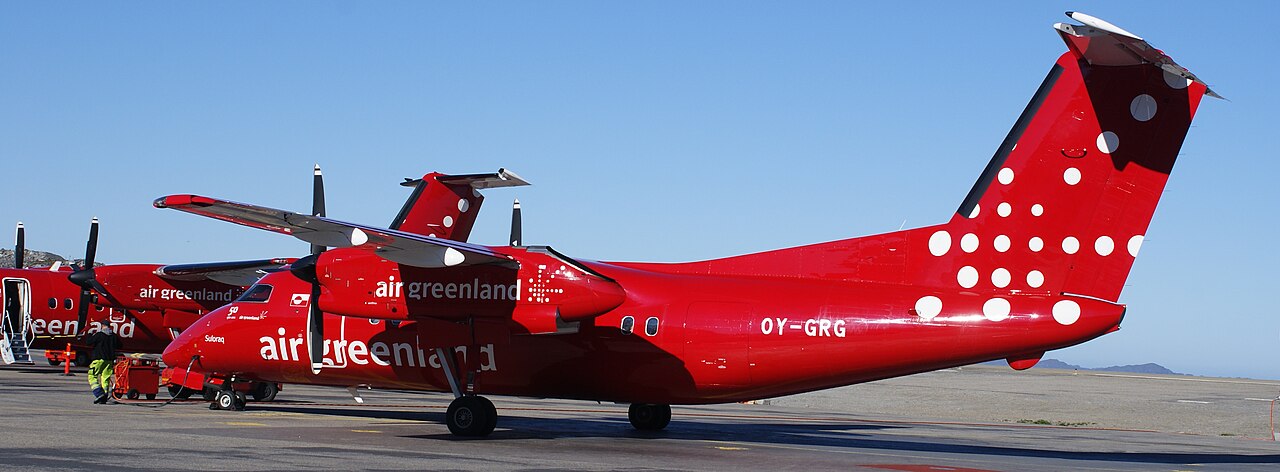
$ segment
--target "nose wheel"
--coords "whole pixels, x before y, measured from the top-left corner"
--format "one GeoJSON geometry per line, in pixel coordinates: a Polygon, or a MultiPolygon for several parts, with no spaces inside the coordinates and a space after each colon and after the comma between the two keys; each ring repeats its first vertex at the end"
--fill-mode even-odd
{"type": "Polygon", "coordinates": [[[635,403],[630,405],[628,416],[631,423],[636,430],[647,431],[656,431],[664,429],[669,424],[671,417],[671,410],[670,405],[664,404],[651,404],[635,403]]]}

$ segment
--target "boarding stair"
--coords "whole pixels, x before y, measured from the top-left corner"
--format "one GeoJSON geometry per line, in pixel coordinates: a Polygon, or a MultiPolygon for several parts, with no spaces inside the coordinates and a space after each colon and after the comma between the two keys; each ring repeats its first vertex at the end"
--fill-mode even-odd
{"type": "Polygon", "coordinates": [[[28,347],[32,339],[31,321],[29,313],[13,314],[6,312],[0,322],[0,359],[6,364],[33,364],[28,347]],[[12,314],[16,318],[12,320],[9,319],[12,314]]]}

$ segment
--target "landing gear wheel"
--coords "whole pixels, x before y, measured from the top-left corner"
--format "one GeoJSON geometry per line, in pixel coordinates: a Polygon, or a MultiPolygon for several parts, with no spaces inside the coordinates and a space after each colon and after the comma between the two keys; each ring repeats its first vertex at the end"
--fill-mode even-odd
{"type": "Polygon", "coordinates": [[[174,385],[170,385],[166,387],[172,398],[183,400],[188,398],[195,392],[189,388],[184,388],[181,386],[174,385]]]}
{"type": "Polygon", "coordinates": [[[243,394],[227,390],[217,390],[212,404],[210,409],[216,409],[238,411],[242,411],[245,404],[243,394]]]}
{"type": "Polygon", "coordinates": [[[148,400],[155,400],[157,395],[155,394],[145,394],[145,398],[148,400]]]}
{"type": "Polygon", "coordinates": [[[50,366],[59,366],[63,363],[61,362],[63,361],[55,359],[51,358],[47,358],[47,360],[50,366]]]}
{"type": "Polygon", "coordinates": [[[88,355],[83,352],[77,351],[74,358],[74,365],[77,367],[87,367],[91,362],[88,355]]]}
{"type": "Polygon", "coordinates": [[[455,399],[449,406],[446,413],[446,423],[451,433],[457,436],[472,437],[481,437],[489,435],[496,426],[496,409],[490,401],[480,396],[463,396],[455,399]]]}
{"type": "Polygon", "coordinates": [[[217,394],[220,390],[214,388],[206,387],[202,390],[202,396],[204,400],[213,402],[216,398],[217,394]]]}
{"type": "Polygon", "coordinates": [[[273,382],[263,382],[259,383],[255,383],[255,388],[253,389],[251,394],[254,401],[261,402],[266,402],[273,401],[279,392],[279,385],[273,382]]]}
{"type": "Polygon", "coordinates": [[[671,418],[671,410],[669,405],[663,404],[646,404],[639,403],[635,404],[630,404],[628,418],[635,429],[643,431],[656,431],[664,429],[669,423],[671,418]]]}
{"type": "Polygon", "coordinates": [[[129,389],[126,393],[126,397],[130,400],[135,400],[139,398],[139,391],[136,389],[129,389]]]}

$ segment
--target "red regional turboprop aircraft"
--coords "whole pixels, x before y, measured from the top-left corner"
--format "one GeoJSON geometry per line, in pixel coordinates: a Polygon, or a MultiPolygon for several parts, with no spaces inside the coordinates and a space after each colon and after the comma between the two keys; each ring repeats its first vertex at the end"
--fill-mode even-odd
{"type": "MultiPolygon", "coordinates": [[[[62,351],[67,343],[72,343],[78,365],[87,365],[87,347],[81,343],[81,337],[109,324],[122,339],[124,352],[160,354],[179,332],[208,312],[237,298],[266,271],[281,268],[295,259],[276,259],[188,264],[127,264],[94,266],[99,222],[95,218],[91,224],[84,269],[73,269],[60,264],[47,268],[24,268],[25,230],[20,222],[17,227],[14,269],[0,269],[0,296],[4,301],[3,319],[0,323],[0,359],[5,363],[32,363],[27,349],[62,351]]],[[[413,191],[391,225],[404,231],[466,241],[483,200],[478,190],[528,184],[504,168],[495,173],[459,175],[429,173],[418,179],[408,179],[401,185],[413,187],[413,191]]],[[[323,178],[318,165],[313,177],[313,215],[325,215],[323,178]]],[[[59,362],[49,357],[51,365],[59,362]]]]}
{"type": "MultiPolygon", "coordinates": [[[[950,221],[940,225],[720,259],[678,264],[578,261],[546,247],[486,247],[193,195],[162,196],[154,204],[285,234],[338,249],[299,259],[289,271],[268,274],[236,301],[207,315],[185,332],[164,352],[166,363],[181,365],[195,359],[202,368],[234,379],[448,391],[456,395],[445,416],[449,429],[457,435],[486,435],[496,427],[496,410],[483,394],[627,402],[632,425],[643,430],[663,429],[670,420],[670,405],[730,402],[787,395],[998,359],[1017,369],[1031,368],[1046,351],[1078,344],[1118,329],[1127,308],[1117,301],[1195,112],[1204,94],[1215,96],[1202,81],[1142,39],[1094,17],[1069,12],[1081,25],[1055,24],[1067,47],[950,221]]],[[[220,392],[222,407],[235,402],[220,392]]]]}

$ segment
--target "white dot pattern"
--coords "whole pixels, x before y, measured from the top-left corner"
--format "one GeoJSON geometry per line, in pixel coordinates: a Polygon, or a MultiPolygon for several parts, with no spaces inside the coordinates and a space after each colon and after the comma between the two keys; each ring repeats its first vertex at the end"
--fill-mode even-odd
{"type": "Polygon", "coordinates": [[[468,211],[470,205],[468,200],[464,199],[459,199],[458,204],[458,208],[460,212],[464,212],[468,211]]]}
{"type": "Polygon", "coordinates": [[[1100,236],[1095,242],[1095,251],[1101,256],[1109,256],[1114,250],[1114,242],[1109,236],[1100,236]]]}
{"type": "Polygon", "coordinates": [[[1009,271],[1003,268],[998,268],[993,272],[991,277],[993,285],[998,288],[1006,288],[1011,282],[1011,275],[1009,271]]]}
{"type": "Polygon", "coordinates": [[[977,235],[973,233],[968,233],[962,237],[960,245],[962,250],[967,253],[972,253],[978,249],[979,243],[979,239],[977,235]]]}
{"type": "Polygon", "coordinates": [[[1074,237],[1068,237],[1063,240],[1062,244],[1062,248],[1065,253],[1070,254],[1075,254],[1079,249],[1079,241],[1074,237]]]}
{"type": "Polygon", "coordinates": [[[1081,172],[1076,168],[1072,167],[1065,170],[1064,173],[1064,181],[1069,185],[1075,185],[1079,183],[1082,177],[1081,172]]]}
{"type": "Polygon", "coordinates": [[[1096,143],[1098,148],[1101,152],[1109,154],[1115,152],[1118,148],[1119,142],[1119,138],[1114,132],[1106,131],[1099,135],[1096,143]]]}
{"type": "Polygon", "coordinates": [[[1035,204],[1031,206],[1031,214],[1036,217],[1042,216],[1044,211],[1044,207],[1040,204],[1035,204]]]}
{"type": "Polygon", "coordinates": [[[1007,300],[1000,298],[993,298],[984,303],[983,308],[983,313],[986,318],[992,321],[1002,321],[1008,318],[1011,310],[1010,304],[1007,300]]]}
{"type": "Polygon", "coordinates": [[[940,314],[942,307],[942,300],[935,296],[925,296],[917,300],[914,307],[918,316],[925,320],[930,320],[940,314]]]}
{"type": "Polygon", "coordinates": [[[1127,245],[1127,249],[1129,253],[1132,257],[1137,257],[1144,240],[1144,235],[1135,235],[1129,239],[1127,245]]]}
{"type": "Polygon", "coordinates": [[[1153,118],[1157,111],[1157,104],[1154,98],[1146,94],[1141,94],[1134,98],[1130,105],[1130,111],[1132,116],[1137,120],[1141,122],[1146,122],[1153,118]]]}
{"type": "Polygon", "coordinates": [[[1057,322],[1063,325],[1070,325],[1078,321],[1081,314],[1081,309],[1078,303],[1070,300],[1062,300],[1055,303],[1052,309],[1052,315],[1057,322]]]}
{"type": "Polygon", "coordinates": [[[1010,204],[1006,202],[1002,202],[997,207],[997,214],[1001,217],[1008,217],[1012,212],[1012,208],[1010,204]]]}
{"type": "Polygon", "coordinates": [[[1033,252],[1038,252],[1042,250],[1044,246],[1044,243],[1042,239],[1038,237],[1032,237],[1028,242],[1028,248],[1033,252]]]}
{"type": "Polygon", "coordinates": [[[930,252],[933,256],[942,256],[949,252],[952,242],[950,234],[945,231],[936,231],[930,238],[928,243],[930,252]]]}
{"type": "Polygon", "coordinates": [[[964,266],[958,271],[957,278],[958,283],[964,288],[971,288],[977,285],[979,277],[977,270],[971,266],[964,266]]]}
{"type": "Polygon", "coordinates": [[[1028,273],[1026,278],[1028,286],[1034,288],[1038,288],[1042,286],[1044,282],[1044,277],[1041,271],[1033,270],[1028,273]]]}
{"type": "Polygon", "coordinates": [[[1006,185],[1011,184],[1014,179],[1014,173],[1012,169],[1008,168],[1003,168],[998,174],[998,180],[1001,184],[1006,185]]]}
{"type": "Polygon", "coordinates": [[[443,226],[447,228],[452,226],[454,221],[452,217],[450,216],[445,216],[443,220],[443,226]]]}
{"type": "Polygon", "coordinates": [[[1011,246],[1011,241],[1009,237],[1005,235],[999,235],[994,239],[993,244],[994,248],[999,252],[1003,253],[1009,250],[1011,246]]]}

